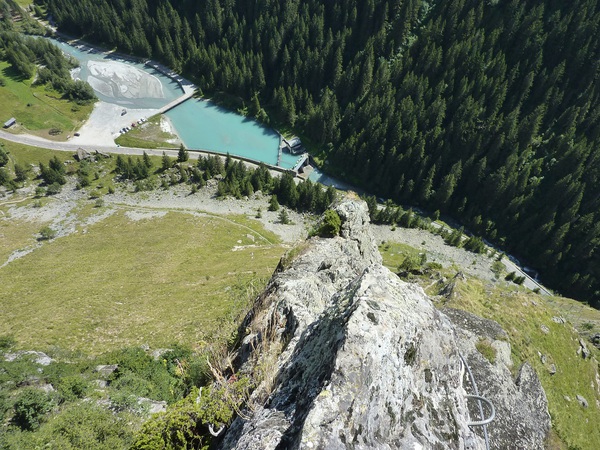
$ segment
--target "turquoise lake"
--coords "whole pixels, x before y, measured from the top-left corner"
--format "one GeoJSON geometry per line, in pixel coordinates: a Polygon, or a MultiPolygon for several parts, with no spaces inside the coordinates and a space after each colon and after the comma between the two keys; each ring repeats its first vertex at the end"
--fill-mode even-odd
{"type": "MultiPolygon", "coordinates": [[[[184,144],[188,149],[207,150],[240,156],[264,162],[273,165],[277,164],[279,137],[275,131],[262,126],[255,121],[220,107],[208,101],[190,99],[166,113],[184,144]]],[[[293,166],[298,157],[283,152],[280,166],[288,168],[293,166]]]]}
{"type": "MultiPolygon", "coordinates": [[[[189,150],[206,150],[243,157],[277,166],[279,143],[279,136],[274,130],[264,127],[255,121],[206,101],[189,99],[166,113],[182,142],[189,150]]],[[[158,109],[182,95],[183,91],[177,82],[151,67],[125,59],[113,56],[108,56],[93,48],[82,45],[76,47],[61,41],[50,39],[65,52],[78,60],[81,67],[74,72],[75,77],[89,82],[100,100],[128,108],[143,109],[158,109]]],[[[280,167],[292,169],[299,157],[284,152],[281,156],[280,167]]],[[[314,171],[309,178],[316,181],[327,181],[318,171],[314,171]]]]}

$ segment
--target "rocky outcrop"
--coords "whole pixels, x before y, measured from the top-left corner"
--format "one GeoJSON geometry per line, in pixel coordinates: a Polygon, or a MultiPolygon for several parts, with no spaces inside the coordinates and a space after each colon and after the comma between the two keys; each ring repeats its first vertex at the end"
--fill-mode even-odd
{"type": "MultiPolygon", "coordinates": [[[[505,449],[533,449],[544,448],[543,444],[550,427],[550,417],[545,393],[533,368],[527,362],[518,369],[516,378],[513,382],[511,352],[507,333],[495,322],[464,311],[444,308],[443,313],[454,323],[457,344],[471,371],[479,394],[492,402],[495,407],[497,419],[487,427],[489,438],[490,448],[505,449]],[[495,356],[491,362],[477,347],[480,342],[487,342],[495,356]]],[[[477,402],[469,402],[470,417],[479,420],[480,414],[477,402]]],[[[465,381],[465,385],[470,393],[476,391],[469,377],[465,381]]],[[[483,428],[477,427],[474,431],[483,438],[483,428]]]]}
{"type": "MultiPolygon", "coordinates": [[[[437,310],[419,287],[404,282],[384,267],[368,226],[368,210],[363,202],[348,199],[337,205],[336,210],[343,221],[341,236],[330,239],[313,238],[284,257],[265,292],[259,298],[243,325],[246,335],[235,362],[241,372],[260,380],[245,413],[236,419],[218,444],[218,448],[272,449],[320,448],[325,449],[485,449],[482,433],[468,423],[480,419],[467,396],[473,388],[468,384],[461,351],[468,362],[475,361],[475,345],[470,336],[445,314],[437,310]]],[[[499,413],[495,422],[524,436],[517,446],[492,444],[492,448],[542,448],[545,434],[532,430],[547,430],[549,426],[545,397],[533,370],[524,367],[516,384],[507,370],[494,380],[507,397],[520,394],[509,408],[523,408],[523,414],[504,414],[504,407],[495,406],[499,413]],[[515,422],[539,408],[541,412],[522,425],[515,422]]],[[[503,333],[500,327],[486,323],[497,334],[503,333]]],[[[484,367],[493,366],[488,360],[476,360],[484,367]]]]}

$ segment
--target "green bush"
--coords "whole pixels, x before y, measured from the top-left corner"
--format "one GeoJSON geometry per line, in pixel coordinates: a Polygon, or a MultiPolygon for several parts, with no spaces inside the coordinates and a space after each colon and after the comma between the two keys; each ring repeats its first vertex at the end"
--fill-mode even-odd
{"type": "Polygon", "coordinates": [[[503,263],[499,260],[495,260],[491,265],[491,269],[494,274],[496,278],[500,278],[504,272],[505,271],[505,267],[503,263]]]}
{"type": "Polygon", "coordinates": [[[35,197],[42,197],[46,195],[46,190],[45,188],[41,186],[37,186],[35,189],[35,197]]]}
{"type": "Polygon", "coordinates": [[[44,449],[79,450],[83,449],[98,450],[109,450],[129,448],[133,438],[131,427],[124,424],[135,420],[132,416],[123,414],[116,414],[102,407],[89,402],[79,402],[79,403],[67,405],[64,410],[50,421],[44,423],[36,433],[10,433],[5,440],[6,449],[16,450],[31,449],[44,449]]]}
{"type": "Polygon", "coordinates": [[[273,194],[270,199],[269,204],[268,210],[271,211],[278,211],[280,207],[279,203],[278,202],[277,195],[273,194]]]}
{"type": "Polygon", "coordinates": [[[287,224],[291,223],[289,216],[285,208],[281,209],[279,214],[278,217],[280,223],[283,224],[287,224]]]}
{"type": "Polygon", "coordinates": [[[506,281],[514,281],[516,277],[516,273],[513,271],[512,271],[506,275],[505,278],[506,281]]]}
{"type": "Polygon", "coordinates": [[[217,429],[222,425],[229,425],[235,416],[235,412],[248,398],[250,387],[247,377],[242,379],[216,387],[212,386],[203,388],[199,398],[199,392],[196,388],[184,399],[178,402],[167,409],[166,413],[155,415],[143,425],[134,442],[131,450],[146,450],[163,449],[167,450],[184,449],[207,449],[213,439],[207,430],[210,423],[217,429]]]}
{"type": "Polygon", "coordinates": [[[15,181],[20,182],[25,182],[28,178],[29,173],[30,169],[29,167],[16,163],[14,166],[15,176],[15,181]]]}
{"type": "Polygon", "coordinates": [[[1,147],[0,148],[0,167],[2,167],[6,165],[8,163],[9,159],[8,153],[1,147]]]}
{"type": "Polygon", "coordinates": [[[68,376],[60,379],[56,386],[59,393],[62,399],[66,401],[72,401],[78,399],[84,398],[89,390],[89,383],[81,376],[75,375],[73,376],[68,376]]]}
{"type": "Polygon", "coordinates": [[[480,253],[485,253],[486,249],[485,245],[483,241],[480,237],[474,236],[470,236],[472,237],[469,237],[464,245],[465,249],[472,252],[482,254],[480,253]]]}
{"type": "Polygon", "coordinates": [[[339,235],[341,227],[341,219],[338,214],[335,210],[330,209],[325,211],[321,224],[318,230],[318,234],[323,237],[333,237],[339,235]]]}
{"type": "Polygon", "coordinates": [[[5,334],[7,335],[0,335],[0,350],[6,350],[16,345],[16,339],[11,335],[5,334]]]}
{"type": "Polygon", "coordinates": [[[427,261],[427,257],[425,253],[415,254],[410,253],[405,255],[404,259],[398,268],[398,272],[414,272],[418,271],[425,265],[427,261]]]}
{"type": "Polygon", "coordinates": [[[181,398],[186,391],[182,376],[171,372],[169,368],[169,362],[163,358],[159,361],[155,360],[140,348],[128,348],[106,355],[106,363],[115,363],[119,365],[119,369],[110,376],[111,389],[117,390],[140,397],[146,397],[156,400],[173,402],[181,398]]]}
{"type": "Polygon", "coordinates": [[[57,231],[48,226],[46,226],[41,229],[39,233],[40,235],[39,240],[50,240],[55,238],[57,234],[57,231]]]}
{"type": "Polygon", "coordinates": [[[9,172],[4,168],[0,168],[0,186],[9,186],[11,179],[9,172]]]}
{"type": "Polygon", "coordinates": [[[34,430],[38,428],[43,420],[45,415],[51,410],[54,404],[53,399],[45,392],[41,390],[33,388],[25,388],[19,395],[14,405],[14,409],[13,422],[24,430],[34,430]]]}
{"type": "Polygon", "coordinates": [[[55,195],[61,192],[62,188],[61,184],[58,182],[53,182],[55,183],[50,184],[47,189],[46,191],[46,195],[50,196],[51,195],[55,195]]]}

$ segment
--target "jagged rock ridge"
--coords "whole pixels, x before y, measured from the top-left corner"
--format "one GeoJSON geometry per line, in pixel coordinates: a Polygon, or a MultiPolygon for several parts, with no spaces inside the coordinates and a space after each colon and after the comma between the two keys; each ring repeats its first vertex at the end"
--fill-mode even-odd
{"type": "Polygon", "coordinates": [[[472,393],[459,352],[470,362],[476,361],[475,377],[493,374],[493,389],[480,389],[484,395],[491,394],[500,414],[490,427],[491,448],[541,448],[550,424],[545,395],[533,370],[525,366],[521,371],[522,384],[516,385],[502,358],[493,365],[476,352],[473,341],[474,326],[460,325],[460,317],[469,319],[469,325],[478,322],[471,317],[453,313],[452,318],[437,310],[419,287],[404,282],[382,265],[381,257],[369,230],[366,203],[347,198],[335,207],[343,222],[341,236],[333,239],[312,238],[294,251],[298,254],[283,259],[276,273],[244,323],[247,334],[236,361],[241,371],[263,380],[254,393],[245,417],[236,419],[219,444],[219,448],[258,449],[294,449],[299,448],[352,449],[485,449],[481,430],[468,425],[477,410],[466,395],[472,393]]]}

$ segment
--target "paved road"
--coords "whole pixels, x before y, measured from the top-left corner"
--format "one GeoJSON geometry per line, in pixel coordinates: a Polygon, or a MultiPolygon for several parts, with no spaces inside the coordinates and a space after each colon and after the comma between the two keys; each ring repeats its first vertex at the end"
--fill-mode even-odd
{"type": "Polygon", "coordinates": [[[524,276],[525,278],[523,285],[528,288],[532,290],[539,288],[541,294],[550,296],[553,295],[551,292],[542,285],[536,281],[525,272],[524,273],[523,269],[516,264],[511,261],[507,258],[503,258],[502,262],[506,268],[507,272],[515,272],[517,276],[524,276]]]}
{"type": "MultiPolygon", "coordinates": [[[[79,147],[84,148],[88,151],[92,152],[96,150],[100,152],[127,155],[142,155],[144,151],[150,155],[162,156],[163,151],[170,156],[177,156],[178,150],[155,150],[139,148],[109,146],[81,144],[70,142],[61,142],[53,141],[36,136],[25,134],[13,134],[0,129],[0,138],[12,142],[54,150],[62,151],[75,152],[79,147]]],[[[190,153],[190,158],[197,159],[199,152],[190,153]]]]}

